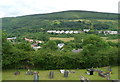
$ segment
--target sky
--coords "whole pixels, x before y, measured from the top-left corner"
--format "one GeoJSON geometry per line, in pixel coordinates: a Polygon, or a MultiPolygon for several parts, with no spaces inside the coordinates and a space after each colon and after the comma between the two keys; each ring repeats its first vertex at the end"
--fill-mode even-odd
{"type": "Polygon", "coordinates": [[[40,14],[49,13],[62,11],[71,10],[85,10],[90,11],[105,12],[114,13],[118,13],[118,4],[119,0],[0,0],[0,18],[5,17],[13,17],[26,15],[35,14],[40,14]]]}

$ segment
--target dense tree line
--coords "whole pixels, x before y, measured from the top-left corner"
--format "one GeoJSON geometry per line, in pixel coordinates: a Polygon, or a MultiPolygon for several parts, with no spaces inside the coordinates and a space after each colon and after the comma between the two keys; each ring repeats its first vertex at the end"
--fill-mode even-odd
{"type": "Polygon", "coordinates": [[[16,68],[28,66],[39,69],[72,69],[83,68],[96,67],[100,67],[110,65],[118,65],[118,61],[119,63],[120,61],[118,58],[118,43],[108,42],[105,41],[96,35],[84,35],[86,34],[77,35],[75,36],[75,40],[70,42],[66,42],[64,47],[62,48],[64,49],[59,50],[56,44],[62,41],[53,41],[49,40],[45,42],[42,46],[42,49],[35,51],[31,48],[29,43],[25,42],[22,42],[18,44],[14,44],[6,40],[6,38],[7,34],[3,33],[2,41],[3,39],[2,47],[3,45],[2,52],[2,58],[3,56],[2,63],[3,69],[16,68]],[[78,53],[74,53],[70,50],[75,49],[79,49],[81,48],[84,50],[78,53]]]}

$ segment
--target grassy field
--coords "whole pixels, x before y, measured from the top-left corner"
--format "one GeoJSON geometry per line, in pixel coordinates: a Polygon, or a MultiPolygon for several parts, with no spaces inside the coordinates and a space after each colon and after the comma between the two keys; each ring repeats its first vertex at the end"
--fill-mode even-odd
{"type": "MultiPolygon", "coordinates": [[[[60,40],[66,42],[73,40],[74,40],[74,37],[66,38],[53,37],[50,37],[50,40],[60,40]]],[[[118,42],[118,39],[108,40],[106,39],[109,37],[102,37],[100,38],[107,40],[105,41],[117,42],[118,42]]]]}
{"type": "Polygon", "coordinates": [[[66,42],[73,40],[74,40],[74,37],[68,38],[64,38],[54,37],[50,37],[50,40],[60,40],[66,42]]]}
{"type": "Polygon", "coordinates": [[[116,42],[118,42],[118,39],[107,40],[108,37],[100,37],[103,39],[107,41],[116,42]]]}
{"type": "MultiPolygon", "coordinates": [[[[59,70],[34,70],[36,71],[40,72],[39,73],[40,80],[80,80],[80,78],[78,77],[83,76],[89,79],[90,80],[107,80],[105,78],[98,76],[98,73],[96,72],[94,72],[94,75],[88,75],[84,72],[86,72],[86,69],[77,69],[73,70],[73,69],[71,70],[75,71],[75,73],[71,73],[70,72],[69,77],[65,78],[64,76],[63,78],[63,74],[61,74],[59,70]],[[49,78],[49,72],[52,71],[54,72],[54,78],[52,79],[49,78]]],[[[20,75],[16,75],[15,77],[14,72],[17,70],[3,70],[2,75],[2,79],[5,80],[33,80],[34,78],[34,76],[32,75],[25,75],[25,72],[28,70],[18,70],[21,72],[20,75]]],[[[112,72],[114,72],[110,75],[111,77],[111,79],[118,79],[118,66],[114,66],[116,67],[112,67],[112,72]]],[[[107,67],[103,67],[101,68],[97,68],[104,71],[108,70],[107,69],[107,67]]]]}

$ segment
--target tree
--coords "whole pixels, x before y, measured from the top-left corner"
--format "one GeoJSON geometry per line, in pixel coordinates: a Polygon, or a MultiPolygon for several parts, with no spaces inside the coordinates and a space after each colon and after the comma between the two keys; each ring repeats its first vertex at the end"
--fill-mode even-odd
{"type": "Polygon", "coordinates": [[[90,35],[86,37],[83,41],[84,49],[83,50],[85,54],[94,55],[100,50],[105,49],[109,47],[106,41],[103,40],[103,39],[96,35],[90,35]]]}
{"type": "Polygon", "coordinates": [[[56,42],[52,40],[48,41],[43,47],[43,48],[53,50],[57,50],[58,48],[56,42]]]}

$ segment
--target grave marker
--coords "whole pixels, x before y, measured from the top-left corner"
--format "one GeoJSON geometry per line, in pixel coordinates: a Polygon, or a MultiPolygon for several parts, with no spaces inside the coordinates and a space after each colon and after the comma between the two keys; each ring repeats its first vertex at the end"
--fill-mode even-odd
{"type": "Polygon", "coordinates": [[[54,78],[54,72],[51,71],[49,75],[49,78],[54,78]]]}
{"type": "Polygon", "coordinates": [[[69,72],[67,71],[64,72],[64,77],[68,77],[69,72]]]}

